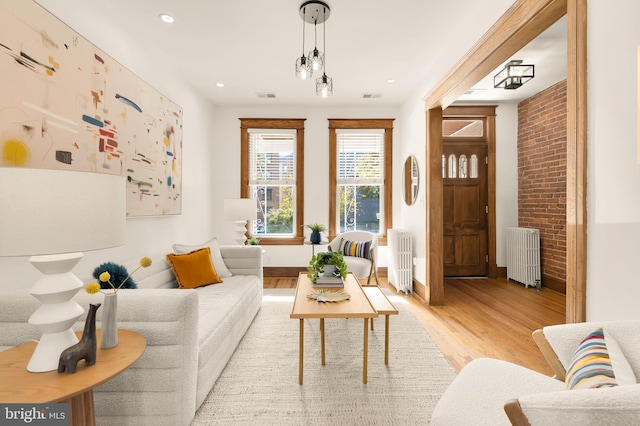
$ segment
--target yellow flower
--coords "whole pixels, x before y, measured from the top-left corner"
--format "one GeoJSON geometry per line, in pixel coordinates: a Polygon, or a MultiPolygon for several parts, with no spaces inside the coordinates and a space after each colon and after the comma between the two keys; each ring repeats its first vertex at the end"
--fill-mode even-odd
{"type": "MultiPolygon", "coordinates": [[[[132,272],[128,274],[126,278],[116,286],[111,281],[111,274],[107,271],[102,272],[98,277],[100,282],[109,284],[115,293],[124,285],[137,270],[144,267],[145,268],[149,267],[152,263],[152,260],[147,256],[141,258],[139,262],[139,266],[132,272]]],[[[86,287],[86,291],[91,294],[97,293],[101,288],[100,284],[96,282],[97,283],[91,283],[86,287]]]]}
{"type": "Polygon", "coordinates": [[[101,288],[100,284],[99,284],[96,282],[92,282],[88,284],[85,289],[88,294],[94,294],[99,292],[101,288]]]}

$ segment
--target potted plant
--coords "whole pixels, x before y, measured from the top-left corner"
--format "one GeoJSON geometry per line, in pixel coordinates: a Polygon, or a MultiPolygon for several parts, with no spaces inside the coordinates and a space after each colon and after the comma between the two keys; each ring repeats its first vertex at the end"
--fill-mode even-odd
{"type": "Polygon", "coordinates": [[[329,251],[327,252],[319,252],[312,257],[307,268],[308,272],[307,277],[314,283],[319,276],[328,272],[324,267],[331,266],[327,269],[332,269],[330,275],[334,277],[346,278],[347,272],[347,266],[344,260],[342,253],[334,251],[329,251]]]}
{"type": "Polygon", "coordinates": [[[319,244],[321,241],[321,233],[327,231],[327,229],[325,225],[317,223],[314,223],[310,224],[304,225],[312,231],[311,235],[310,236],[310,242],[313,244],[319,244]]]}
{"type": "Polygon", "coordinates": [[[259,243],[259,239],[255,238],[257,237],[253,237],[247,240],[247,245],[258,245],[259,243]]]}

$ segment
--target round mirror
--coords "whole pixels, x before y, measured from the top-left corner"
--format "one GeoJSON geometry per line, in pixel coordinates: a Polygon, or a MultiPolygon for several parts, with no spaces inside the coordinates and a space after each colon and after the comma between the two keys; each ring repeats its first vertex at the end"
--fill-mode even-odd
{"type": "Polygon", "coordinates": [[[412,155],[406,159],[404,164],[402,185],[404,200],[407,205],[413,205],[417,198],[419,187],[419,175],[417,159],[412,155]]]}

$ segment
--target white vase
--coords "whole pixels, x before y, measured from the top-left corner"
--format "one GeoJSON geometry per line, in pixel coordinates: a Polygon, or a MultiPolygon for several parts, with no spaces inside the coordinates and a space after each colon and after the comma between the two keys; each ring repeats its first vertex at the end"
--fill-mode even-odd
{"type": "Polygon", "coordinates": [[[112,292],[104,294],[104,304],[102,312],[101,329],[101,348],[106,349],[117,346],[118,342],[117,310],[117,293],[112,292]]]}

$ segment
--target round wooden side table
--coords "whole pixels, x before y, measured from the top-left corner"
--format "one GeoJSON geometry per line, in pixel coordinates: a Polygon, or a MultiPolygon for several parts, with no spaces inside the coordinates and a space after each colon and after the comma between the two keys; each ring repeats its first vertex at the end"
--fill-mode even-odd
{"type": "Polygon", "coordinates": [[[36,342],[26,343],[0,353],[0,403],[17,403],[36,404],[69,402],[70,425],[95,425],[95,416],[93,394],[93,389],[124,371],[140,357],[146,348],[146,339],[138,333],[127,330],[119,330],[119,345],[109,349],[100,349],[100,330],[97,330],[97,362],[92,366],[87,366],[83,360],[78,363],[76,373],[70,374],[54,371],[34,373],[27,370],[27,364],[36,346],[36,342]]]}

